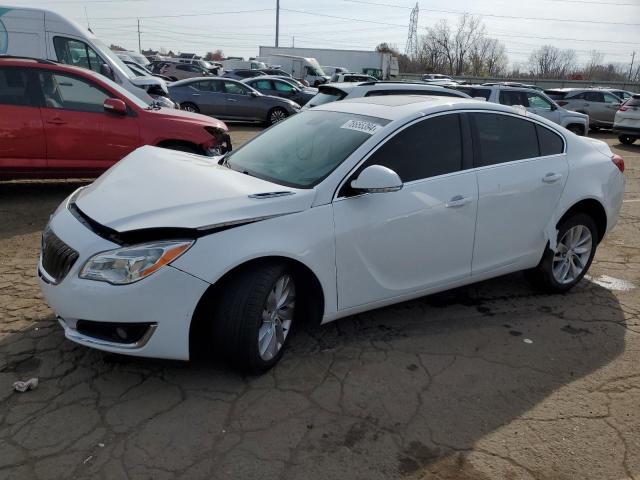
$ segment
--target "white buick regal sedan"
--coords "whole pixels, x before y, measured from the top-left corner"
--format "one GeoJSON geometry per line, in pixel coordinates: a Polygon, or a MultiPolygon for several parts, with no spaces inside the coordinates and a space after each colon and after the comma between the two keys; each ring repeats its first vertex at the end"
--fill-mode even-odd
{"type": "Polygon", "coordinates": [[[272,367],[281,357],[292,327],[303,320],[323,322],[524,269],[537,286],[553,292],[566,292],[583,278],[592,261],[597,245],[616,222],[623,197],[623,160],[600,141],[578,136],[545,119],[511,107],[454,97],[382,96],[326,104],[287,119],[225,157],[214,159],[151,147],[137,149],[87,187],[77,190],[55,211],[44,233],[38,271],[42,290],[70,341],[116,353],[176,359],[189,359],[196,339],[244,370],[259,372],[272,367]]]}

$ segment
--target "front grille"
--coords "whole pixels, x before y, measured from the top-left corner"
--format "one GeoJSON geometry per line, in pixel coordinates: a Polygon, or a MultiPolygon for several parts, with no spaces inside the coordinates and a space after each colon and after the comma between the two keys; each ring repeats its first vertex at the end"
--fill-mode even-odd
{"type": "Polygon", "coordinates": [[[53,279],[56,284],[63,280],[70,270],[78,257],[78,252],[67,245],[53,233],[52,229],[46,228],[42,237],[42,266],[46,274],[53,279]]]}

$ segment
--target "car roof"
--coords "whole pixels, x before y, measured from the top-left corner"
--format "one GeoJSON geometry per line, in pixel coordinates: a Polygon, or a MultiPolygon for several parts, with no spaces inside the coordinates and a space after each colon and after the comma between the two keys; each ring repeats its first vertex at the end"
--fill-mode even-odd
{"type": "Polygon", "coordinates": [[[204,76],[202,77],[192,77],[173,82],[168,86],[169,88],[178,86],[182,86],[196,81],[200,81],[204,80],[207,81],[216,80],[225,81],[229,81],[237,83],[242,83],[235,79],[230,78],[226,77],[208,76],[204,76]]]}
{"type": "Polygon", "coordinates": [[[99,81],[104,80],[105,77],[91,70],[84,68],[61,63],[45,59],[41,59],[26,57],[17,57],[4,55],[0,55],[0,65],[7,66],[33,68],[42,68],[60,71],[64,71],[93,79],[99,81]]]}
{"type": "Polygon", "coordinates": [[[511,107],[467,98],[456,97],[412,95],[391,95],[389,96],[382,96],[364,97],[328,103],[314,107],[312,110],[319,110],[358,114],[391,120],[395,120],[417,115],[426,115],[446,109],[450,110],[473,109],[487,110],[510,113],[523,113],[511,107]]]}

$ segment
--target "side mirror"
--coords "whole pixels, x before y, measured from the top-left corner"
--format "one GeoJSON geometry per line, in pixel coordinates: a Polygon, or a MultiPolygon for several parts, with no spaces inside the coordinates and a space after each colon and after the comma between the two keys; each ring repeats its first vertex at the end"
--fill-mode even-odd
{"type": "Polygon", "coordinates": [[[551,111],[554,111],[558,109],[558,106],[554,104],[552,104],[551,107],[551,111]]]}
{"type": "Polygon", "coordinates": [[[258,97],[258,93],[254,92],[256,91],[251,91],[250,94],[250,96],[256,98],[254,97],[258,97]]]}
{"type": "Polygon", "coordinates": [[[114,79],[114,76],[113,71],[110,66],[105,63],[103,63],[100,67],[100,73],[104,76],[112,80],[114,79]]]}
{"type": "Polygon", "coordinates": [[[360,192],[367,193],[375,193],[392,192],[401,190],[403,186],[402,181],[396,172],[386,167],[379,165],[371,165],[363,170],[356,179],[352,180],[350,184],[352,188],[360,192]]]}
{"type": "Polygon", "coordinates": [[[122,100],[114,98],[109,98],[104,101],[103,107],[105,111],[123,115],[127,114],[127,109],[126,104],[122,100]]]}

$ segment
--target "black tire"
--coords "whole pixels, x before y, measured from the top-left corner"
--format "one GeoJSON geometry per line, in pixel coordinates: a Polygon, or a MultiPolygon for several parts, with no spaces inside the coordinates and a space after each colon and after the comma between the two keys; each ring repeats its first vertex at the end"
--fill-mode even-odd
{"type": "Polygon", "coordinates": [[[584,136],[585,132],[583,127],[580,125],[575,124],[567,125],[567,129],[573,133],[579,136],[584,136]]]}
{"type": "Polygon", "coordinates": [[[619,135],[618,138],[621,144],[629,145],[633,144],[636,140],[636,138],[628,135],[619,135]]]}
{"type": "Polygon", "coordinates": [[[200,151],[195,146],[185,145],[187,144],[174,143],[170,143],[168,144],[162,145],[162,148],[164,148],[178,151],[201,155],[203,153],[200,151]]]}
{"type": "Polygon", "coordinates": [[[591,126],[589,127],[591,131],[595,132],[599,132],[601,129],[600,127],[596,126],[591,126]]]}
{"type": "Polygon", "coordinates": [[[538,266],[533,269],[526,272],[527,278],[537,287],[550,293],[565,293],[575,286],[584,276],[588,270],[593,260],[596,250],[599,236],[596,224],[592,217],[584,213],[577,213],[562,221],[558,228],[558,243],[562,240],[567,231],[576,226],[582,226],[587,228],[590,232],[592,241],[590,254],[579,275],[570,282],[566,283],[562,283],[557,280],[553,273],[553,262],[555,254],[551,249],[547,248],[538,266]]]}
{"type": "MultiPolygon", "coordinates": [[[[263,311],[270,293],[280,279],[289,275],[295,288],[297,280],[288,266],[280,263],[266,263],[239,271],[224,284],[223,291],[213,308],[213,342],[218,353],[233,367],[249,373],[262,373],[276,365],[281,358],[289,337],[288,332],[277,354],[267,361],[260,354],[258,343],[258,334],[263,323],[263,311]]],[[[294,317],[288,330],[296,322],[294,317]]]]}
{"type": "Polygon", "coordinates": [[[268,112],[266,123],[269,126],[273,125],[278,122],[285,119],[289,115],[287,111],[280,107],[275,107],[268,112]]]}
{"type": "Polygon", "coordinates": [[[180,105],[181,110],[182,110],[195,113],[199,113],[200,111],[198,107],[194,104],[190,102],[185,102],[181,104],[180,105]]]}

